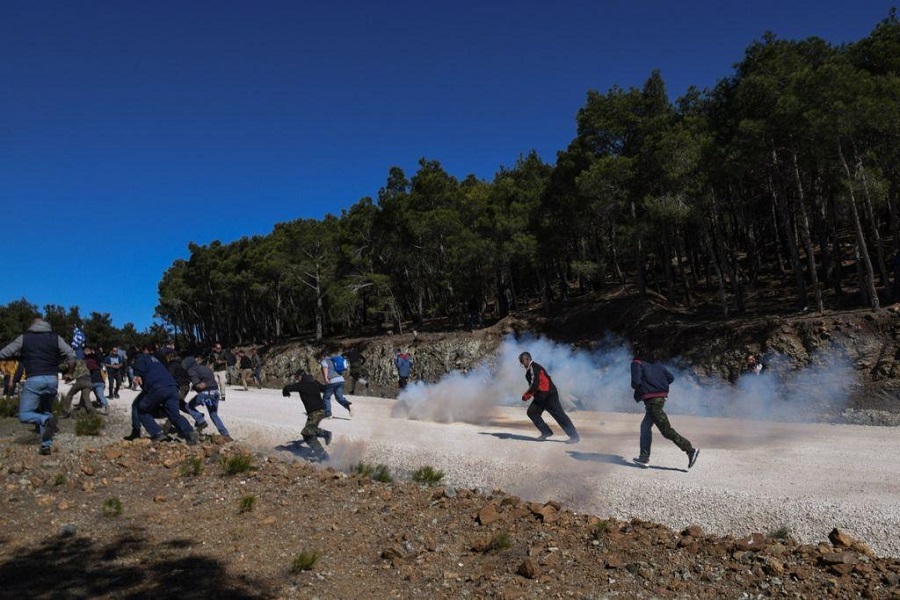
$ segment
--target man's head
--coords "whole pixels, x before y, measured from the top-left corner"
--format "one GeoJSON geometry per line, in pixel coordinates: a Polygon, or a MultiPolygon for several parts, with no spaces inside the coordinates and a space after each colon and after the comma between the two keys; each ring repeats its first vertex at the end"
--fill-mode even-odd
{"type": "Polygon", "coordinates": [[[110,350],[110,354],[113,355],[117,354],[118,352],[118,347],[116,346],[112,346],[110,350]]]}
{"type": "Polygon", "coordinates": [[[533,361],[532,357],[529,352],[522,352],[518,358],[519,362],[522,367],[527,369],[533,361]]]}

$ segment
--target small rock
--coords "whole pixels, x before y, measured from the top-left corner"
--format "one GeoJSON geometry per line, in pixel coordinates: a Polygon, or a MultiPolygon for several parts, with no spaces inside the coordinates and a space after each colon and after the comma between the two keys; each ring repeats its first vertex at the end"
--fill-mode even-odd
{"type": "Polygon", "coordinates": [[[695,538],[699,537],[703,537],[704,533],[701,527],[697,525],[691,525],[682,531],[682,535],[695,538]]]}
{"type": "Polygon", "coordinates": [[[86,465],[82,465],[81,469],[82,473],[88,476],[92,476],[96,473],[95,472],[92,466],[85,464],[86,465]]]}
{"type": "Polygon", "coordinates": [[[478,520],[481,525],[484,526],[488,525],[498,520],[500,516],[494,504],[493,503],[489,503],[480,510],[478,514],[478,520]]]}
{"type": "Polygon", "coordinates": [[[71,524],[63,524],[60,529],[60,535],[63,537],[72,537],[77,533],[77,529],[75,525],[71,524]]]}
{"type": "Polygon", "coordinates": [[[540,568],[530,558],[526,558],[518,567],[517,572],[519,575],[528,579],[535,579],[539,577],[541,573],[540,568]]]}

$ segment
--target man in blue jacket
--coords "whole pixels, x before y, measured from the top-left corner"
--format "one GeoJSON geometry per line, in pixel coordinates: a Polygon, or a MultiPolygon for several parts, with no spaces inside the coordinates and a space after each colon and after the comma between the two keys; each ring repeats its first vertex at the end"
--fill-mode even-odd
{"type": "Polygon", "coordinates": [[[58,397],[59,365],[62,358],[68,362],[67,371],[72,371],[76,358],[75,351],[57,334],[52,332],[49,324],[38,316],[24,334],[20,335],[0,351],[0,361],[19,356],[27,377],[20,396],[19,409],[19,422],[34,424],[41,433],[40,454],[50,456],[53,437],[58,430],[58,420],[52,413],[52,403],[58,397]]]}
{"type": "Polygon", "coordinates": [[[136,406],[138,419],[154,441],[164,441],[167,437],[154,417],[157,407],[162,406],[168,418],[188,444],[193,445],[198,442],[199,435],[179,411],[179,391],[178,384],[164,364],[151,354],[142,354],[136,358],[134,363],[135,379],[142,391],[136,406]]]}
{"type": "Polygon", "coordinates": [[[635,463],[643,468],[648,468],[652,441],[652,428],[655,424],[662,435],[677,445],[688,457],[688,468],[694,467],[700,451],[686,439],[677,433],[672,427],[664,410],[664,406],[669,390],[669,385],[674,381],[674,377],[659,360],[659,353],[655,351],[648,357],[643,357],[641,347],[635,343],[634,348],[635,357],[631,364],[631,386],[634,390],[634,399],[638,402],[644,402],[646,412],[640,427],[640,456],[633,459],[635,463]]]}

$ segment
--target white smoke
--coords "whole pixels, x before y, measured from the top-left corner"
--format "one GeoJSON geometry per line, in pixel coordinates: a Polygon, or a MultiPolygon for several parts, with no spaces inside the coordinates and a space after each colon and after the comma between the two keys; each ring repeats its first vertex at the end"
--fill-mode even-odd
{"type": "MultiPolygon", "coordinates": [[[[527,388],[524,371],[518,361],[519,353],[526,351],[547,370],[557,387],[565,409],[616,412],[643,412],[643,405],[634,402],[630,382],[631,347],[623,340],[610,337],[596,344],[593,350],[578,349],[538,337],[515,338],[506,337],[492,358],[468,372],[453,371],[434,384],[415,382],[402,392],[392,416],[445,423],[462,422],[486,425],[493,419],[495,406],[522,405],[521,397],[527,388]]],[[[765,420],[809,420],[838,414],[847,404],[851,387],[858,383],[854,369],[846,357],[830,354],[814,356],[809,367],[795,370],[787,357],[772,355],[766,358],[767,368],[758,374],[744,374],[734,384],[715,378],[700,379],[688,369],[677,367],[678,359],[664,363],[675,376],[666,408],[669,413],[765,420]]]]}

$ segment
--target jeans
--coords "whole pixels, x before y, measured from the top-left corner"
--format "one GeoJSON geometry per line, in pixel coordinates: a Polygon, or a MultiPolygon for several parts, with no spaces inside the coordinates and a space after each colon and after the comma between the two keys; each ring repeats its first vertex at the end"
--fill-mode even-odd
{"type": "Polygon", "coordinates": [[[655,424],[662,435],[673,442],[683,451],[689,453],[694,450],[691,442],[679,435],[672,427],[664,410],[665,398],[651,398],[644,401],[646,411],[640,427],[640,458],[645,460],[650,458],[652,439],[652,428],[655,424]]]}
{"type": "Polygon", "coordinates": [[[109,404],[104,392],[105,388],[105,383],[101,382],[91,384],[96,395],[98,400],[105,409],[109,404]]]}
{"type": "Polygon", "coordinates": [[[25,381],[19,403],[19,422],[38,425],[42,436],[41,447],[48,448],[52,446],[52,439],[44,440],[44,433],[46,422],[53,417],[51,410],[53,402],[58,394],[58,375],[29,376],[25,381]]]}
{"type": "Polygon", "coordinates": [[[230,434],[218,414],[218,406],[220,399],[220,394],[217,390],[212,392],[200,392],[187,403],[187,411],[194,419],[198,426],[205,421],[204,415],[197,410],[197,406],[201,405],[205,406],[211,420],[221,435],[226,437],[230,434]]]}
{"type": "Polygon", "coordinates": [[[155,437],[162,433],[162,429],[155,419],[156,409],[161,405],[164,409],[166,415],[182,436],[186,437],[193,429],[188,422],[181,414],[179,410],[179,399],[178,388],[174,385],[143,392],[136,406],[139,420],[151,437],[155,437]]]}
{"type": "Polygon", "coordinates": [[[112,397],[117,396],[121,387],[123,378],[122,375],[121,367],[119,368],[107,368],[107,375],[109,382],[109,395],[112,397]]]}
{"type": "Polygon", "coordinates": [[[323,400],[325,405],[325,410],[327,414],[331,414],[331,397],[334,396],[338,403],[349,411],[351,403],[344,397],[343,391],[345,382],[343,381],[326,384],[323,396],[323,400]]]}

